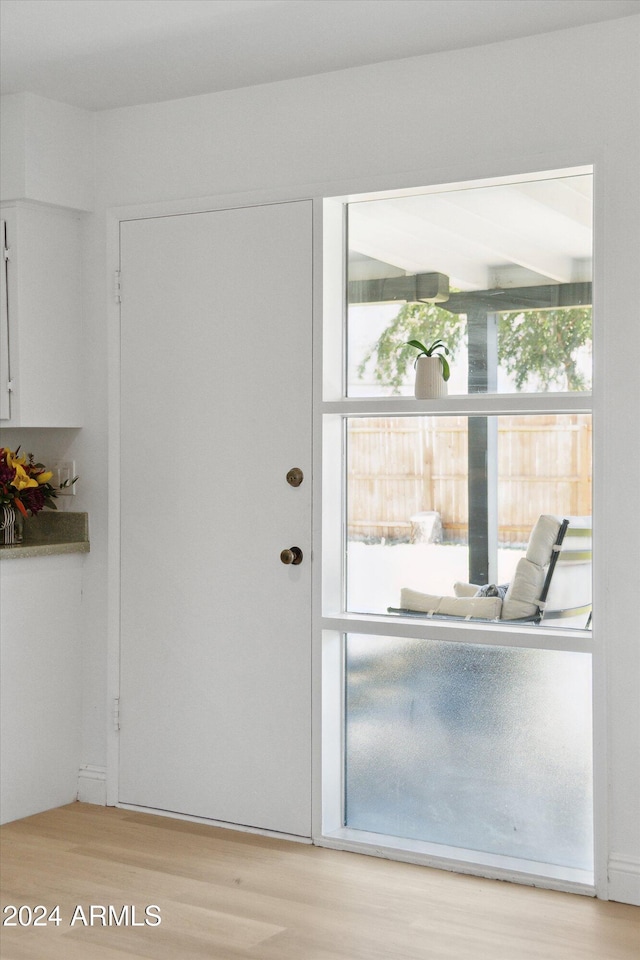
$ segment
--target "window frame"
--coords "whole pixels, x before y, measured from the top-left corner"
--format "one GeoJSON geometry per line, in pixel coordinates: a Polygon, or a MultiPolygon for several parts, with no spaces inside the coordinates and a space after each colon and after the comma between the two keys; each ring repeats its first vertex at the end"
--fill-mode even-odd
{"type": "MultiPolygon", "coordinates": [[[[601,681],[596,678],[599,647],[597,625],[592,629],[525,626],[476,621],[456,621],[348,612],[345,603],[346,549],[346,420],[353,417],[448,416],[505,416],[557,414],[590,414],[596,432],[592,391],[572,392],[473,393],[449,396],[439,401],[417,400],[411,396],[355,397],[347,396],[346,303],[346,206],[355,200],[428,192],[447,192],[461,184],[443,184],[432,187],[327,198],[322,199],[322,314],[322,383],[317,393],[322,469],[320,488],[322,492],[320,568],[319,572],[322,697],[322,741],[320,747],[322,772],[320,830],[315,842],[330,847],[383,855],[433,866],[442,866],[473,874],[540,884],[549,888],[593,894],[596,881],[542,864],[533,874],[526,864],[453,848],[444,852],[430,845],[373,836],[356,837],[357,832],[344,827],[342,798],[344,787],[344,647],[347,633],[472,644],[583,652],[592,655],[595,690],[601,681]]],[[[567,169],[467,182],[468,187],[587,173],[596,176],[592,165],[567,169]]],[[[594,308],[594,354],[596,350],[596,312],[594,308]]],[[[598,844],[594,842],[595,863],[598,870],[598,844]]],[[[594,703],[594,725],[599,714],[594,703]]],[[[594,791],[598,793],[594,767],[594,791]]]]}

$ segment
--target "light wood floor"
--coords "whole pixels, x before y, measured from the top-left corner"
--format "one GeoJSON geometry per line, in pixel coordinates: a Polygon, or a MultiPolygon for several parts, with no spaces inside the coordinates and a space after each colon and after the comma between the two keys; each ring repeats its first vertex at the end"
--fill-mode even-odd
{"type": "Polygon", "coordinates": [[[126,960],[131,957],[158,960],[441,960],[637,960],[640,955],[640,908],[475,878],[116,809],[76,803],[3,826],[0,832],[2,842],[1,905],[60,907],[60,926],[2,928],[1,960],[126,960]],[[123,905],[134,905],[137,926],[83,926],[80,914],[72,927],[71,920],[78,905],[89,921],[90,905],[115,907],[120,918],[123,905]],[[161,909],[161,924],[144,926],[145,908],[153,904],[161,909]]]}

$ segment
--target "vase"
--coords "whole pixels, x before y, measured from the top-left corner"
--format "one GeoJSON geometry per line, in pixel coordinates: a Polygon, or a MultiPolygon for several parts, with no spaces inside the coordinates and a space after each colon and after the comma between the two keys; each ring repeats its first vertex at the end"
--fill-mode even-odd
{"type": "Polygon", "coordinates": [[[438,356],[430,357],[423,355],[418,357],[416,364],[415,395],[416,399],[439,399],[447,396],[447,383],[444,379],[442,372],[442,365],[438,356]]]}
{"type": "Polygon", "coordinates": [[[0,545],[13,545],[22,542],[22,519],[15,509],[12,505],[3,505],[0,509],[0,545]]]}

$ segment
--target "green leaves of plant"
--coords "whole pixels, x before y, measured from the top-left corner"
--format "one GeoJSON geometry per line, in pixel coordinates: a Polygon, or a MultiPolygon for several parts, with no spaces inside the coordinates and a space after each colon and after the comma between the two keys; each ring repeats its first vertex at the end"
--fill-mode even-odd
{"type": "Polygon", "coordinates": [[[423,354],[429,356],[430,356],[429,349],[422,343],[415,339],[407,341],[407,345],[411,346],[417,349],[422,352],[419,355],[423,354]]]}
{"type": "Polygon", "coordinates": [[[450,377],[450,367],[445,355],[449,355],[450,351],[441,339],[437,339],[427,347],[420,341],[414,339],[406,341],[406,345],[410,346],[420,351],[414,361],[415,367],[420,356],[425,356],[430,357],[437,356],[441,363],[443,379],[447,382],[450,377]]]}
{"type": "Polygon", "coordinates": [[[446,382],[450,377],[450,367],[448,362],[446,358],[442,354],[438,354],[438,357],[441,363],[442,367],[443,378],[446,382]]]}

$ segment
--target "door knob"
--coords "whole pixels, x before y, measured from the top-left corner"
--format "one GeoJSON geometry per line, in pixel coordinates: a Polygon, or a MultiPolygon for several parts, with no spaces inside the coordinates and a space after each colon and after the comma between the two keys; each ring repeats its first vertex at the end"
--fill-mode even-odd
{"type": "Polygon", "coordinates": [[[294,487],[298,487],[302,482],[304,478],[303,472],[299,467],[294,467],[287,472],[286,479],[289,484],[294,487]]]}
{"type": "Polygon", "coordinates": [[[291,564],[294,565],[298,565],[302,563],[303,557],[302,551],[298,546],[294,546],[283,550],[280,555],[281,562],[287,565],[291,564]]]}

